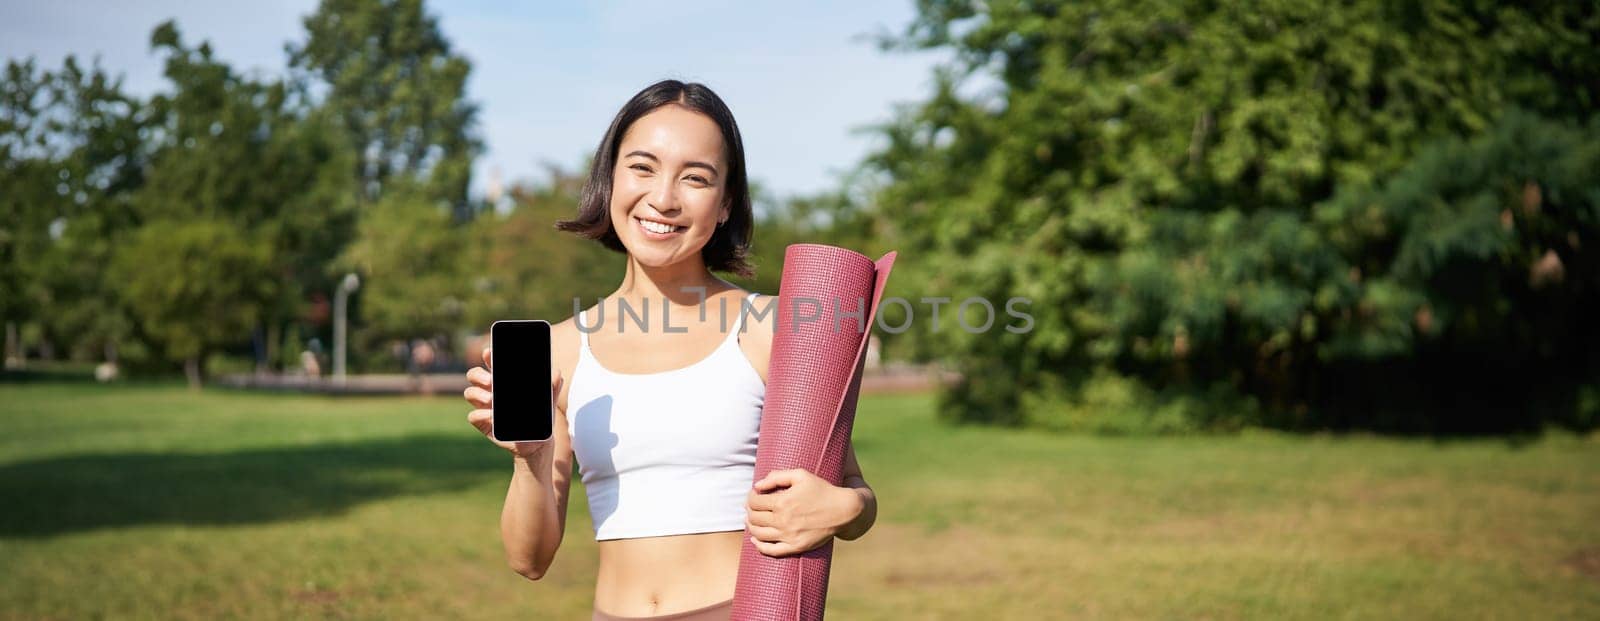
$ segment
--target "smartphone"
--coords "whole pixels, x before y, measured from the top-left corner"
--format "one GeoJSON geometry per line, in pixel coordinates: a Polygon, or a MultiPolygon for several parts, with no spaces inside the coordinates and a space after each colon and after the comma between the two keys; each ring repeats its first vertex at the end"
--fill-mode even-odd
{"type": "Polygon", "coordinates": [[[554,403],[551,388],[551,328],[548,322],[541,320],[503,320],[492,323],[491,334],[493,387],[492,410],[492,435],[498,441],[546,441],[551,439],[554,403]]]}

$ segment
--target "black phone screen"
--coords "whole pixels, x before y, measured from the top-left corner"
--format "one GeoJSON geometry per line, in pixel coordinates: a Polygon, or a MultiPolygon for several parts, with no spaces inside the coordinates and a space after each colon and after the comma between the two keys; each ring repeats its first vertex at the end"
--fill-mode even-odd
{"type": "Polygon", "coordinates": [[[551,356],[550,325],[542,320],[496,321],[491,327],[493,391],[493,436],[499,441],[541,441],[550,439],[552,434],[551,356]]]}

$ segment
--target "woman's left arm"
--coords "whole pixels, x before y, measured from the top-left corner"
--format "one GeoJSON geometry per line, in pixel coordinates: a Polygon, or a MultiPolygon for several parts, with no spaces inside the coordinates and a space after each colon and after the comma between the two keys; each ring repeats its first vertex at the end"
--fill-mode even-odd
{"type": "Polygon", "coordinates": [[[875,522],[877,503],[875,494],[862,475],[852,445],[848,448],[842,472],[844,486],[836,486],[806,470],[797,468],[772,472],[756,483],[748,495],[746,529],[758,551],[769,556],[779,557],[801,553],[818,547],[835,538],[854,540],[865,534],[875,522]]]}
{"type": "Polygon", "coordinates": [[[836,534],[839,539],[854,540],[865,534],[875,523],[877,504],[875,493],[863,476],[853,448],[852,442],[847,450],[843,471],[843,485],[861,498],[861,510],[854,519],[840,528],[836,534]]]}
{"type": "MultiPolygon", "coordinates": [[[[755,483],[747,497],[746,529],[758,550],[769,556],[786,556],[814,549],[835,538],[854,540],[865,534],[875,522],[877,507],[876,494],[863,477],[852,443],[848,445],[841,473],[842,486],[837,486],[803,469],[776,470],[755,483]]],[[[766,313],[753,313],[749,333],[741,342],[764,382],[768,380],[771,346],[776,318],[775,296],[758,296],[756,304],[768,304],[766,313]]]]}

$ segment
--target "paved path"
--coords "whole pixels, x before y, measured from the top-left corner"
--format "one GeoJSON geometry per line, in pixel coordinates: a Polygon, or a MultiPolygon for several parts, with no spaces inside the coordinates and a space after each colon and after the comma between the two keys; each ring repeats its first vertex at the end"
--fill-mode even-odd
{"type": "MultiPolygon", "coordinates": [[[[403,374],[374,374],[349,376],[342,382],[336,382],[330,378],[299,375],[240,374],[218,377],[214,384],[233,388],[314,393],[360,395],[405,394],[459,394],[469,385],[463,373],[411,376],[403,374]]],[[[861,393],[866,394],[922,391],[932,388],[941,378],[947,385],[959,377],[953,372],[938,373],[934,370],[920,367],[896,367],[867,372],[862,379],[861,393]]]]}

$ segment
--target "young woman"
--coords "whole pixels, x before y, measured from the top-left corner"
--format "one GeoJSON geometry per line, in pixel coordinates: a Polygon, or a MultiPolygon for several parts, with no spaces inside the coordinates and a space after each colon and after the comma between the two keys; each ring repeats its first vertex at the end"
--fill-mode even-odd
{"type": "MultiPolygon", "coordinates": [[[[719,97],[703,85],[666,80],[636,94],[614,118],[595,155],[576,218],[558,225],[627,255],[626,270],[617,289],[598,304],[552,327],[555,436],[545,443],[494,443],[513,454],[514,470],[501,518],[502,540],[512,569],[533,580],[543,577],[562,540],[574,456],[586,490],[600,555],[593,619],[729,619],[741,545],[749,537],[764,555],[787,556],[813,549],[836,537],[849,540],[862,536],[874,522],[877,504],[850,447],[840,488],[802,469],[779,471],[753,482],[756,449],[775,317],[769,297],[747,292],[711,274],[719,271],[750,275],[745,259],[754,227],[742,143],[733,115],[719,97]]],[[[492,352],[484,350],[485,367],[472,368],[464,396],[475,407],[468,421],[491,439],[492,352]]]]}

